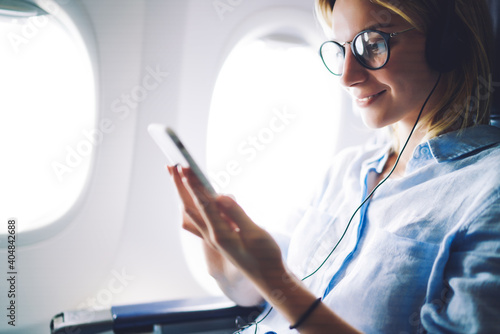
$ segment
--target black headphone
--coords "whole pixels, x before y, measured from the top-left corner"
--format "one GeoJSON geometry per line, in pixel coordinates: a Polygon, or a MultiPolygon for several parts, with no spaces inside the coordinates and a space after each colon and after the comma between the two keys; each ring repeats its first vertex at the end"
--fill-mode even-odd
{"type": "Polygon", "coordinates": [[[427,35],[426,48],[426,57],[429,64],[433,69],[441,73],[445,73],[453,70],[457,68],[463,60],[466,48],[465,42],[461,38],[464,33],[464,24],[460,22],[460,19],[455,11],[456,0],[437,0],[440,5],[439,11],[439,15],[435,18],[427,35]]]}

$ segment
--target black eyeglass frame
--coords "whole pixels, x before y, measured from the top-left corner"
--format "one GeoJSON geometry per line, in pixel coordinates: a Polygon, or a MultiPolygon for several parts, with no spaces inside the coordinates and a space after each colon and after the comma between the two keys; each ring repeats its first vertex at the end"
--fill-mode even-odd
{"type": "Polygon", "coordinates": [[[331,73],[336,76],[343,76],[343,71],[339,74],[334,73],[328,66],[324,60],[322,52],[323,46],[329,43],[333,43],[339,46],[343,51],[344,60],[345,62],[346,52],[345,45],[350,43],[351,47],[350,48],[353,55],[358,62],[364,67],[371,70],[377,70],[382,68],[386,65],[389,60],[390,56],[390,39],[399,35],[417,28],[412,27],[398,32],[388,33],[373,29],[367,29],[360,32],[355,36],[351,42],[347,42],[341,43],[334,41],[326,41],[322,43],[319,49],[319,54],[325,66],[329,71],[331,73]],[[383,38],[387,46],[387,56],[385,62],[381,66],[377,67],[372,67],[365,63],[362,56],[356,53],[352,45],[356,39],[360,37],[363,33],[368,33],[373,32],[380,34],[383,38]]]}

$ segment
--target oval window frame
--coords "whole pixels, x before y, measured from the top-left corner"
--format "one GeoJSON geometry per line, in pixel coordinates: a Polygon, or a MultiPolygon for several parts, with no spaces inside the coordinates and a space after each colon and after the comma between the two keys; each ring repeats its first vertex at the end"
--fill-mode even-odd
{"type": "MultiPolygon", "coordinates": [[[[101,114],[98,107],[99,95],[99,75],[97,49],[97,42],[89,19],[86,15],[82,15],[82,6],[70,0],[53,0],[35,1],[21,0],[26,6],[27,13],[20,12],[19,18],[26,18],[36,13],[49,15],[55,19],[62,29],[64,29],[73,40],[76,48],[84,52],[87,56],[93,84],[93,110],[94,114],[93,127],[97,128],[101,114]],[[33,11],[29,12],[30,6],[33,11]]],[[[20,238],[16,238],[16,245],[20,247],[32,245],[53,237],[61,231],[68,227],[74,219],[80,212],[89,190],[89,185],[93,177],[95,168],[95,159],[99,149],[97,145],[87,157],[84,157],[89,160],[87,173],[83,181],[79,194],[75,196],[75,200],[55,218],[49,220],[40,226],[17,233],[20,238]]],[[[0,237],[7,235],[7,229],[0,231],[0,237]]],[[[7,219],[17,219],[16,215],[4,218],[7,219]]],[[[6,248],[8,244],[0,244],[0,248],[6,248]]]]}

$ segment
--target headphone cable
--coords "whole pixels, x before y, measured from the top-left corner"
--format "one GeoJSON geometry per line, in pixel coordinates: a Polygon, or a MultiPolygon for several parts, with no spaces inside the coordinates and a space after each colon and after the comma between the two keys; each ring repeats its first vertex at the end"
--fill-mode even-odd
{"type": "MultiPolygon", "coordinates": [[[[441,74],[440,72],[435,84],[431,91],[427,97],[419,113],[415,123],[410,132],[408,137],[403,146],[393,166],[387,176],[377,184],[374,188],[369,194],[356,209],[350,218],[341,236],[333,248],[320,265],[311,273],[300,280],[303,281],[309,278],[317,273],[321,269],[331,256],[337,248],[340,243],[344,238],[355,216],[364,205],[371,197],[374,193],[382,184],[386,182],[393,173],[397,166],[401,157],[407,146],[411,137],[415,130],[421,117],[423,111],[429,100],[433,94],[439,83],[441,78],[441,74]]],[[[255,325],[255,334],[257,333],[258,324],[262,322],[270,313],[274,309],[271,306],[268,311],[260,320],[250,323],[236,331],[235,333],[239,333],[243,330],[255,325]]]]}
{"type": "Polygon", "coordinates": [[[355,216],[358,212],[380,186],[388,180],[388,179],[393,173],[398,164],[403,152],[407,146],[411,137],[413,134],[421,117],[423,111],[426,105],[430,98],[433,94],[439,83],[441,78],[441,74],[440,72],[438,78],[433,88],[428,96],[425,101],[419,113],[416,121],[406,141],[397,157],[394,165],[391,169],[387,176],[381,181],[377,185],[370,193],[362,202],[357,208],[351,217],[343,233],[338,241],[334,247],[327,256],[323,262],[319,265],[317,269],[310,274],[304,277],[302,280],[303,281],[314,275],[314,274],[318,272],[331,256],[345,236],[350,225],[355,216]]]}

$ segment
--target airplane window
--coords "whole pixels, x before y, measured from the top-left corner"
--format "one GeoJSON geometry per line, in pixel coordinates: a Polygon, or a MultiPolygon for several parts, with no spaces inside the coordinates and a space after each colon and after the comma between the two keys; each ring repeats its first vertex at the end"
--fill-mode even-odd
{"type": "Polygon", "coordinates": [[[0,64],[0,90],[2,94],[0,101],[0,152],[2,159],[0,166],[0,217],[19,219],[18,232],[36,229],[52,222],[68,211],[81,193],[88,175],[94,150],[102,142],[103,129],[95,127],[96,116],[94,79],[89,57],[81,45],[55,17],[47,14],[27,17],[2,15],[0,10],[0,46],[2,60],[0,64]]]}
{"type": "Polygon", "coordinates": [[[335,110],[335,101],[339,99],[339,91],[333,77],[325,69],[319,58],[316,47],[291,36],[272,36],[239,45],[230,53],[219,74],[213,95],[208,127],[207,156],[207,169],[210,179],[219,192],[233,195],[255,222],[272,229],[279,229],[285,217],[306,200],[324,174],[336,145],[339,122],[339,110],[335,110]]]}

